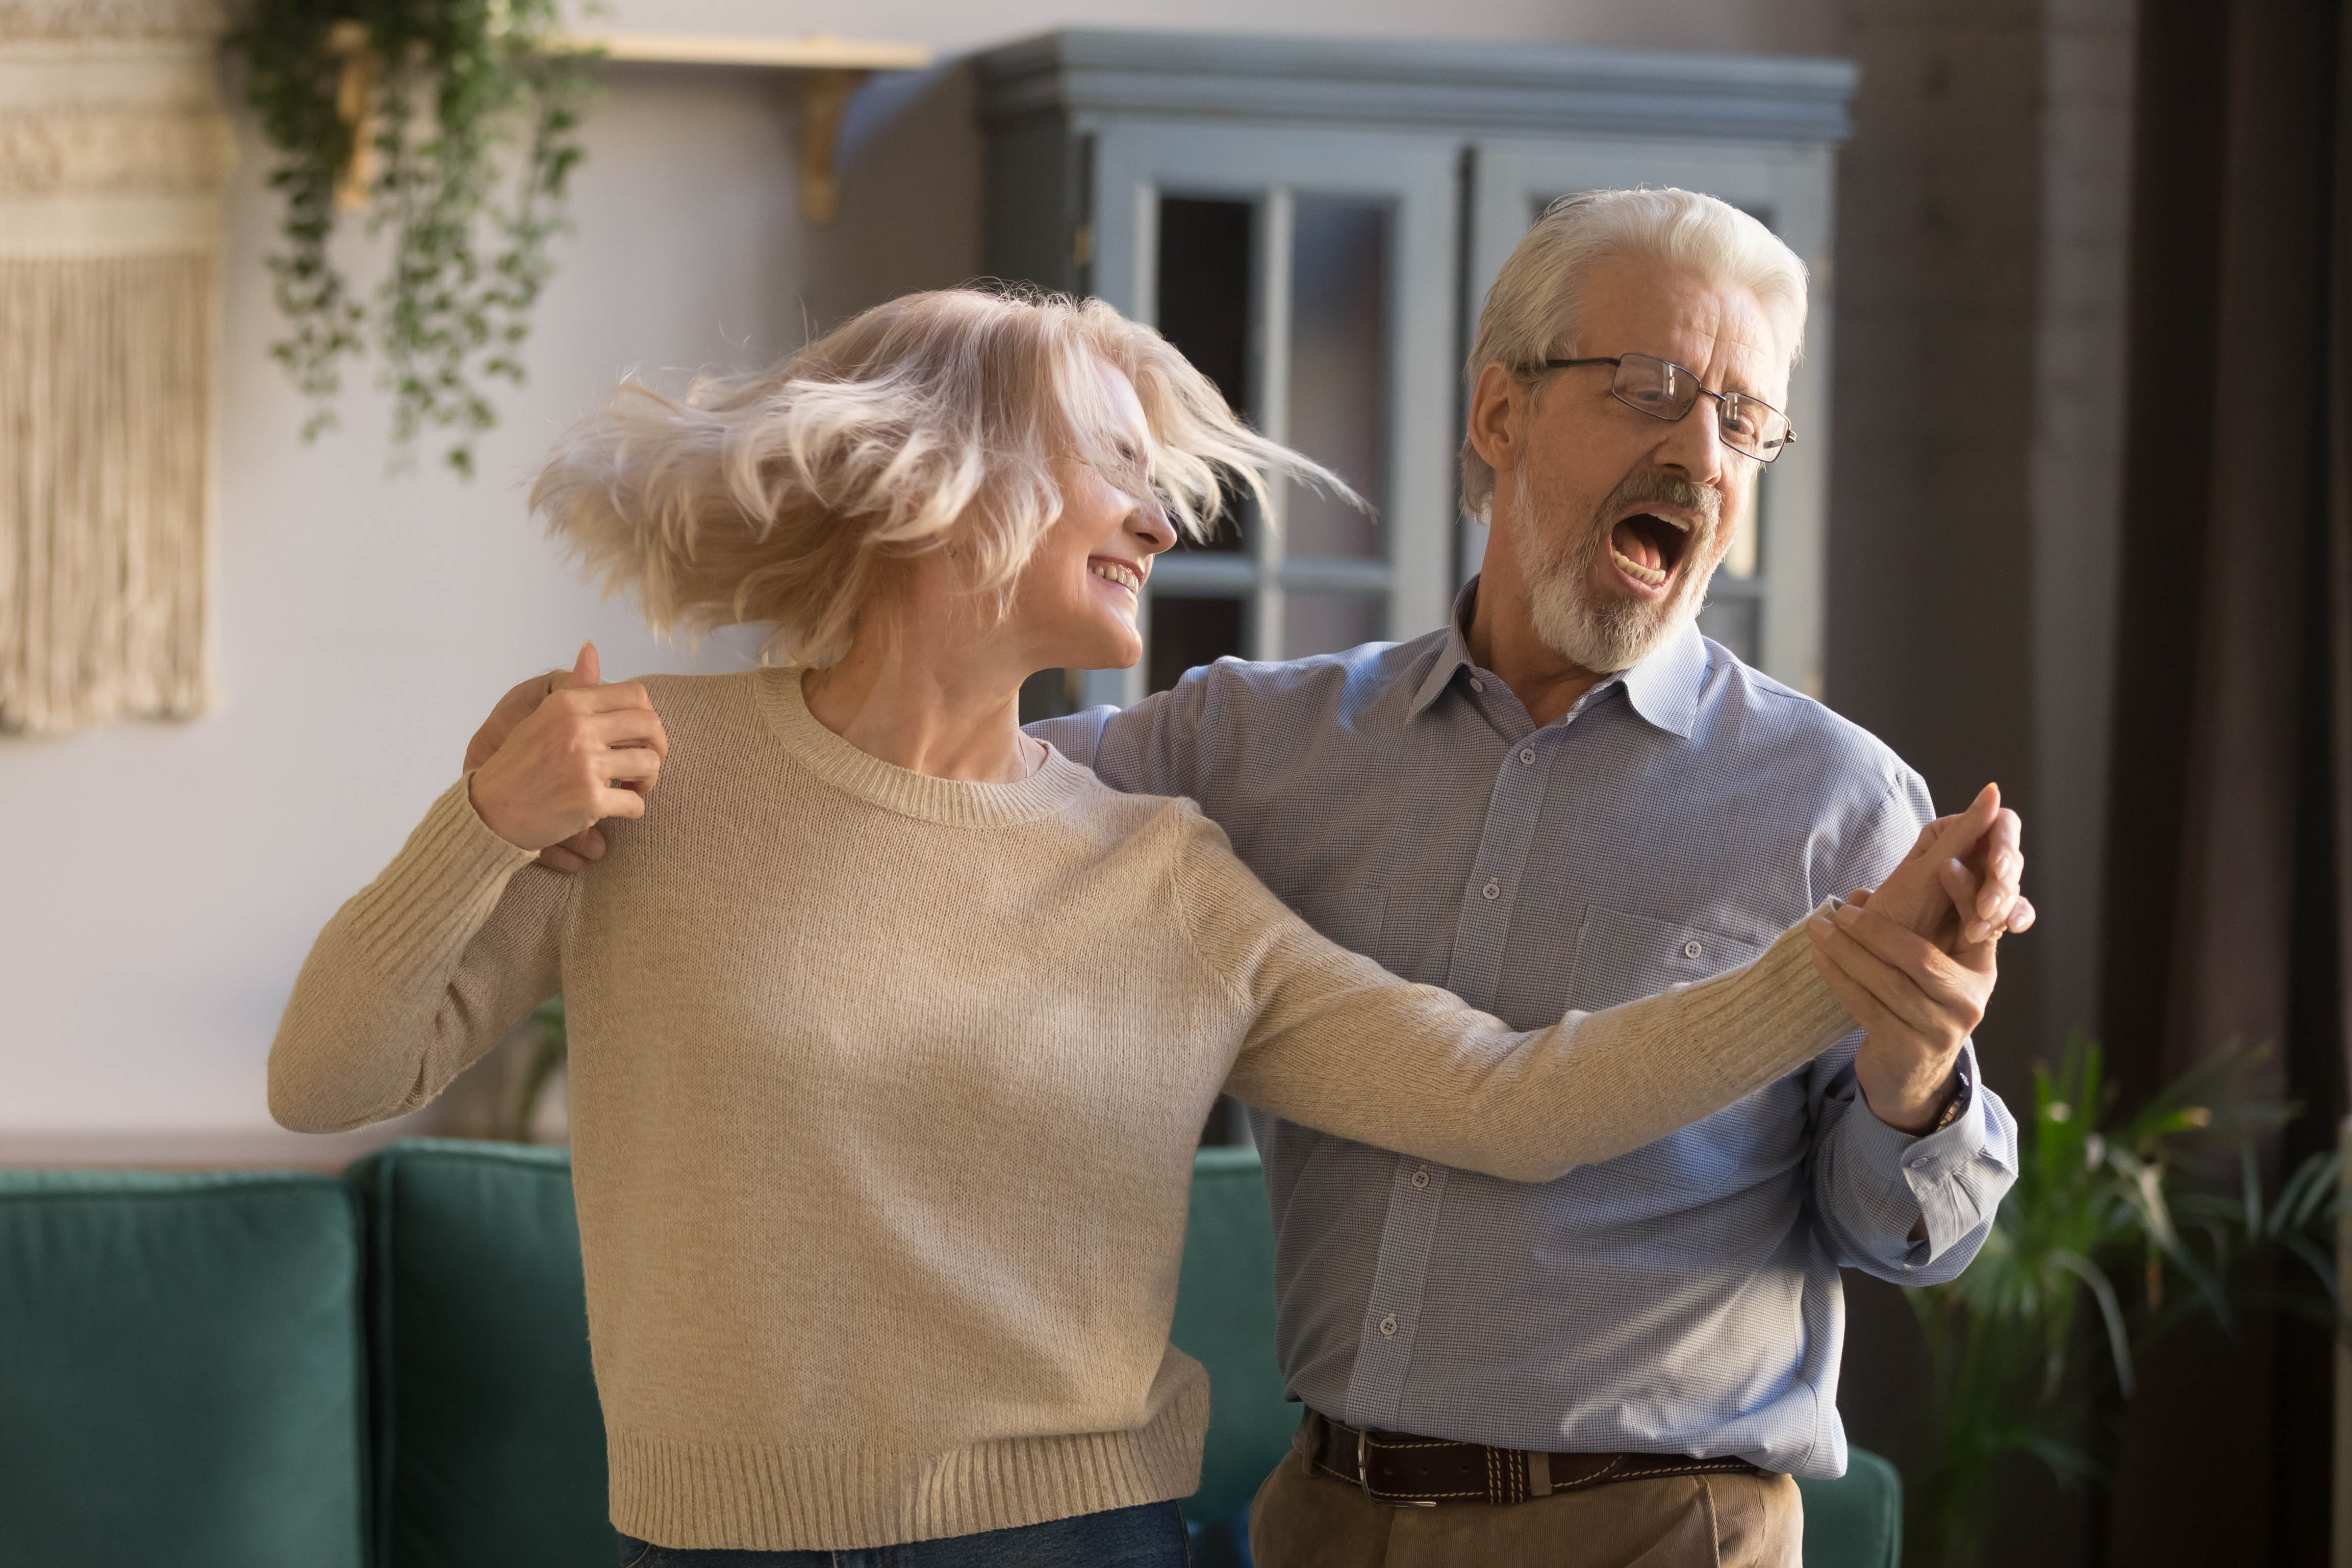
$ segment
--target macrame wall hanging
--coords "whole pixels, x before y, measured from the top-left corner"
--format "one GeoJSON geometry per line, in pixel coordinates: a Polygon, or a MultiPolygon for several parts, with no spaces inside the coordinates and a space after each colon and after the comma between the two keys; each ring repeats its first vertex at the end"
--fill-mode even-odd
{"type": "Polygon", "coordinates": [[[50,735],[126,717],[193,717],[208,698],[205,626],[212,489],[212,405],[225,183],[235,153],[216,81],[223,15],[210,0],[0,0],[0,731],[50,735]]]}

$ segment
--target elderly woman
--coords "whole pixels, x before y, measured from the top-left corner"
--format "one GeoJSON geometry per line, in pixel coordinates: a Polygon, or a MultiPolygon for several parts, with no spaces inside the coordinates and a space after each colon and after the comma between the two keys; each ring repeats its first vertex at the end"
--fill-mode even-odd
{"type": "MultiPolygon", "coordinates": [[[[1536,1181],[1639,1146],[1787,1074],[1853,1027],[1798,929],[1741,972],[1525,1035],[1320,939],[1259,885],[1189,802],[1119,795],[1018,729],[1017,690],[1039,668],[1127,665],[1139,657],[1138,595],[1156,555],[1213,519],[1224,483],[1323,471],[1251,434],[1167,342],[1100,305],[959,291],[909,297],[868,311],[767,374],[667,401],[627,388],[565,438],[532,499],[612,587],[634,590],[656,627],[769,624],[771,668],[556,690],[434,805],[393,864],[330,921],[303,969],[269,1060],[272,1110],[289,1128],[336,1131],[415,1110],[559,987],[567,1001],[577,1198],[615,1522],[625,1564],[874,1562],[910,1564],[1179,1564],[1208,1412],[1205,1373],[1168,1342],[1196,1132],[1221,1089],[1305,1124],[1504,1177],[1536,1181]],[[606,818],[607,852],[578,878],[533,868],[537,855],[606,818]]],[[[1870,912],[1928,934],[1978,889],[1957,865],[1995,820],[1988,797],[1889,879],[1870,912]]],[[[1990,983],[1990,950],[1951,938],[1959,963],[1859,963],[1849,980],[1974,1023],[1990,983]]]]}

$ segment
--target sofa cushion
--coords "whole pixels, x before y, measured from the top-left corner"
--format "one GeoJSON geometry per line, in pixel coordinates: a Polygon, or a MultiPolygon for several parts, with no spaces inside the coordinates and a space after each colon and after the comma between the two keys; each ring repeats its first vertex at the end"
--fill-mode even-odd
{"type": "Polygon", "coordinates": [[[1873,1452],[1850,1448],[1847,1474],[1834,1480],[1798,1479],[1805,1509],[1804,1568],[1896,1568],[1900,1562],[1903,1505],[1900,1477],[1892,1463],[1873,1452]]]}
{"type": "Polygon", "coordinates": [[[1286,1400],[1275,1352],[1275,1241],[1261,1164],[1255,1149],[1205,1148],[1196,1157],[1177,1303],[1171,1336],[1176,1345],[1207,1367],[1212,1380],[1211,1419],[1200,1491],[1184,1504],[1188,1518],[1205,1523],[1228,1521],[1246,1507],[1260,1483],[1286,1452],[1304,1407],[1286,1400]]]}
{"type": "Polygon", "coordinates": [[[9,1545],[54,1568],[160,1563],[193,1568],[362,1568],[365,1461],[358,1226],[349,1192],[331,1178],[298,1174],[0,1172],[0,1519],[9,1545]]]}
{"type": "Polygon", "coordinates": [[[593,1380],[578,1230],[566,1153],[516,1145],[424,1140],[404,1142],[352,1167],[347,1177],[369,1206],[373,1252],[370,1287],[376,1397],[376,1533],[379,1568],[573,1568],[613,1562],[604,1427],[593,1380]]]}

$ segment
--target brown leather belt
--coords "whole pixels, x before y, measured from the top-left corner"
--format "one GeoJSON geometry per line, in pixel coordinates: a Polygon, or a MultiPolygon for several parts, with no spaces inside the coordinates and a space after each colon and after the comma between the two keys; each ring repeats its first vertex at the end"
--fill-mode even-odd
{"type": "Polygon", "coordinates": [[[1297,1445],[1314,1468],[1362,1490],[1371,1500],[1402,1508],[1458,1503],[1511,1503],[1627,1480],[1703,1473],[1773,1474],[1740,1458],[1629,1453],[1542,1453],[1349,1427],[1309,1409],[1302,1424],[1297,1445]]]}

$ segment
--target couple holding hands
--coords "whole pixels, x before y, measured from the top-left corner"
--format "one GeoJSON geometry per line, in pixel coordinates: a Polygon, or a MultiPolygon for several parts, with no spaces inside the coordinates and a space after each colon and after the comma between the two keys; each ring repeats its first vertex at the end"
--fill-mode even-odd
{"type": "Polygon", "coordinates": [[[1306,1418],[1251,1515],[1259,1564],[1798,1564],[1802,1512],[1790,1475],[1840,1473],[1841,1266],[1925,1284],[1967,1265],[2016,1170],[2016,1124],[1973,1062],[2000,935],[2027,926],[2018,825],[1991,787],[1950,818],[1885,745],[1703,639],[1694,624],[1711,573],[1753,513],[1757,474],[1794,435],[1780,411],[1806,316],[1803,267],[1752,217],[1689,192],[1620,190],[1566,199],[1537,224],[1494,286],[1471,359],[1464,501],[1492,521],[1487,560],[1443,633],[1277,665],[1223,661],[1136,705],[1020,726],[1019,688],[1036,670],[1131,665],[1151,561],[1269,473],[1346,493],[1328,470],[1254,434],[1167,342],[1097,303],[962,289],[871,309],[769,371],[665,399],[625,387],[565,437],[531,498],[555,531],[659,629],[766,625],[770,664],[739,674],[601,683],[594,657],[509,692],[396,859],[328,923],[302,970],[269,1059],[272,1112],[289,1128],[338,1131],[415,1110],[559,989],[566,1000],[576,1196],[623,1568],[1179,1566],[1209,1411],[1206,1374],[1168,1342],[1194,1144],[1220,1092],[1249,1105],[1276,1215],[1281,1370],[1306,1418]]]}

